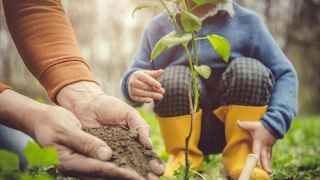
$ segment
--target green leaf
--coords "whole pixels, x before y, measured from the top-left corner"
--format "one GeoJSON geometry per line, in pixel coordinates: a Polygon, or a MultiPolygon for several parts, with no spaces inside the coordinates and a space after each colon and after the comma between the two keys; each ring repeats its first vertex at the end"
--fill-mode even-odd
{"type": "Polygon", "coordinates": [[[200,66],[194,65],[194,69],[198,72],[196,73],[200,74],[203,78],[208,79],[210,77],[211,73],[211,69],[210,67],[206,65],[202,65],[200,66]]]}
{"type": "Polygon", "coordinates": [[[54,178],[50,177],[47,175],[43,174],[39,174],[39,176],[38,174],[34,180],[54,180],[54,178]]]}
{"type": "Polygon", "coordinates": [[[20,180],[34,180],[34,179],[31,175],[27,174],[24,174],[22,175],[20,180]]]}
{"type": "Polygon", "coordinates": [[[198,6],[211,3],[219,3],[224,1],[226,0],[193,0],[193,3],[194,1],[197,5],[198,6]]]}
{"type": "Polygon", "coordinates": [[[43,155],[42,154],[42,150],[40,146],[35,142],[28,142],[25,148],[24,153],[27,159],[31,165],[32,166],[37,166],[41,165],[41,160],[39,159],[41,159],[43,155]]]}
{"type": "Polygon", "coordinates": [[[45,104],[46,104],[46,101],[41,97],[37,97],[35,100],[40,103],[45,104]]]}
{"type": "Polygon", "coordinates": [[[1,170],[0,173],[0,178],[1,180],[5,180],[9,179],[10,180],[20,180],[21,178],[21,173],[20,175],[19,171],[14,171],[6,169],[7,170],[1,170]]]}
{"type": "Polygon", "coordinates": [[[49,176],[54,177],[55,177],[56,180],[57,178],[60,174],[57,169],[57,168],[53,166],[53,167],[50,168],[46,170],[46,172],[49,176]]]}
{"type": "Polygon", "coordinates": [[[58,157],[57,151],[55,147],[46,147],[42,148],[35,142],[28,142],[25,148],[24,153],[29,162],[32,166],[41,166],[39,165],[46,166],[55,165],[60,163],[58,157]]]}
{"type": "Polygon", "coordinates": [[[134,9],[132,13],[132,19],[134,16],[134,12],[138,10],[141,10],[142,8],[153,7],[158,7],[157,4],[157,2],[153,1],[144,1],[146,2],[142,2],[137,5],[134,9]]]}
{"type": "Polygon", "coordinates": [[[60,164],[56,147],[45,147],[41,150],[43,150],[43,156],[41,160],[42,165],[44,166],[48,166],[60,164]]]}
{"type": "Polygon", "coordinates": [[[19,160],[18,155],[8,151],[0,149],[0,170],[11,170],[9,171],[19,170],[19,160]]]}
{"type": "Polygon", "coordinates": [[[166,50],[166,48],[170,48],[179,44],[181,44],[187,42],[192,39],[192,35],[189,33],[183,34],[182,36],[178,36],[174,31],[172,32],[171,32],[166,35],[159,40],[154,47],[151,54],[151,61],[161,54],[162,52],[166,50]]]}
{"type": "Polygon", "coordinates": [[[231,50],[231,47],[228,41],[224,38],[220,36],[216,35],[213,34],[213,35],[207,37],[213,47],[216,51],[224,60],[224,61],[228,62],[231,50]]]}
{"type": "Polygon", "coordinates": [[[181,21],[184,28],[185,32],[188,32],[200,30],[202,25],[202,21],[196,16],[192,14],[191,13],[186,11],[182,11],[181,16],[181,21]]]}
{"type": "Polygon", "coordinates": [[[176,2],[180,3],[185,0],[166,0],[164,1],[171,2],[176,2]]]}

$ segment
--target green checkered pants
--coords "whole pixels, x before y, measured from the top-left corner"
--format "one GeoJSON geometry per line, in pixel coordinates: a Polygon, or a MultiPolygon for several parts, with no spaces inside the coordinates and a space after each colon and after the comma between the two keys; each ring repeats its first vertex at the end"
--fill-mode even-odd
{"type": "MultiPolygon", "coordinates": [[[[221,153],[226,143],[225,138],[224,125],[213,113],[213,111],[222,105],[236,105],[259,106],[268,105],[274,83],[274,78],[270,70],[257,60],[250,58],[237,58],[230,62],[229,65],[222,75],[218,83],[212,87],[204,82],[203,78],[197,77],[197,83],[199,94],[199,108],[203,109],[202,118],[202,125],[200,141],[198,147],[205,154],[212,154],[221,153]]],[[[185,115],[190,113],[187,85],[192,83],[190,67],[178,65],[176,66],[170,66],[164,69],[164,73],[158,80],[166,91],[162,100],[160,101],[155,101],[154,111],[157,116],[164,117],[169,117],[185,115]]],[[[192,98],[193,96],[193,88],[192,90],[192,98]]]]}

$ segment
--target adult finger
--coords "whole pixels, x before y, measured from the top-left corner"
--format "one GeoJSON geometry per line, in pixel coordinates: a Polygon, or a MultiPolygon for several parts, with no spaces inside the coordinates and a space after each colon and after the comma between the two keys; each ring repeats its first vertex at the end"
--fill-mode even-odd
{"type": "Polygon", "coordinates": [[[110,162],[105,162],[95,159],[84,156],[69,149],[65,147],[61,146],[58,148],[59,158],[61,162],[61,165],[57,165],[57,167],[62,174],[72,177],[83,178],[94,178],[99,179],[97,178],[110,179],[140,179],[140,176],[134,171],[121,168],[118,167],[114,164],[110,162]]]}
{"type": "Polygon", "coordinates": [[[151,160],[149,163],[150,168],[153,173],[154,174],[158,176],[160,176],[164,174],[165,170],[163,162],[159,163],[158,160],[154,159],[155,160],[151,160]]]}
{"type": "Polygon", "coordinates": [[[139,135],[138,136],[139,142],[148,149],[153,149],[153,145],[150,136],[151,138],[151,134],[150,127],[147,123],[133,107],[132,110],[128,116],[129,118],[127,119],[128,127],[131,129],[133,129],[137,130],[139,135]]]}
{"type": "Polygon", "coordinates": [[[148,176],[148,180],[158,180],[161,179],[157,176],[151,173],[149,173],[148,176]]]}
{"type": "Polygon", "coordinates": [[[79,129],[72,131],[68,132],[68,133],[65,137],[63,144],[89,157],[95,158],[104,161],[106,161],[110,159],[112,155],[112,151],[110,147],[103,141],[102,140],[79,129]],[[74,139],[71,142],[70,139],[74,139]]]}
{"type": "Polygon", "coordinates": [[[145,126],[140,126],[140,127],[135,130],[137,130],[139,135],[138,138],[140,143],[148,149],[152,150],[153,149],[153,145],[152,141],[150,137],[151,137],[150,128],[148,125],[143,125],[145,126]]]}

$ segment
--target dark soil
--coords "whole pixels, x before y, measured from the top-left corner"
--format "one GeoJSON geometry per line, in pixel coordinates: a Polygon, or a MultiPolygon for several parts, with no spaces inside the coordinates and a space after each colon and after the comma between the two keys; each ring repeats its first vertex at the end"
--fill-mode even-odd
{"type": "Polygon", "coordinates": [[[146,179],[149,172],[151,172],[149,165],[149,161],[156,159],[159,163],[163,162],[161,160],[153,150],[149,150],[144,147],[138,140],[138,132],[132,129],[130,130],[124,127],[117,127],[103,126],[105,127],[93,128],[84,128],[84,131],[89,133],[103,140],[110,146],[113,151],[112,157],[110,161],[116,164],[117,166],[128,169],[134,169],[138,174],[146,179]]]}

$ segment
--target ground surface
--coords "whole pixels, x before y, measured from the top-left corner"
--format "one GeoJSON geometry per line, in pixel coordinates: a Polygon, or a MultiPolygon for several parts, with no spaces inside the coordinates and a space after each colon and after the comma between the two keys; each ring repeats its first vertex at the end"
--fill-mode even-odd
{"type": "Polygon", "coordinates": [[[153,150],[148,150],[142,145],[138,142],[138,134],[136,130],[130,130],[124,127],[116,128],[118,127],[114,127],[104,126],[106,127],[94,128],[84,128],[84,132],[85,131],[103,140],[112,148],[113,152],[112,157],[110,161],[116,164],[117,166],[128,169],[133,169],[138,172],[140,176],[147,178],[148,173],[151,172],[149,165],[150,160],[157,159],[160,164],[161,160],[153,150]]]}

